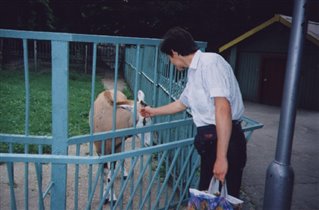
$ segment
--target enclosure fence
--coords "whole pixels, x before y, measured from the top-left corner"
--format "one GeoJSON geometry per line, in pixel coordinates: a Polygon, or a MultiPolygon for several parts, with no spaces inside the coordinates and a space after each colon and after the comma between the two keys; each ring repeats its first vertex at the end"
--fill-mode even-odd
{"type": "MultiPolygon", "coordinates": [[[[1,43],[14,40],[21,43],[23,69],[25,88],[25,101],[23,110],[18,110],[14,115],[21,111],[25,118],[23,132],[9,133],[1,129],[0,136],[1,149],[0,158],[0,209],[101,209],[105,208],[114,209],[181,209],[188,199],[188,189],[197,185],[198,181],[198,173],[199,157],[193,146],[195,131],[190,112],[186,111],[175,115],[157,117],[153,119],[151,125],[141,127],[137,126],[135,117],[138,111],[136,107],[138,90],[142,90],[145,94],[145,102],[152,106],[159,106],[170,102],[178,98],[186,83],[186,73],[176,71],[173,66],[159,50],[160,39],[154,39],[61,33],[8,30],[0,29],[0,35],[1,43]],[[99,48],[106,46],[113,46],[114,52],[112,68],[105,67],[105,71],[111,71],[115,93],[119,88],[119,84],[122,74],[127,85],[131,91],[135,106],[133,112],[133,126],[123,129],[116,129],[116,107],[113,108],[113,115],[112,129],[104,132],[94,133],[91,127],[87,133],[79,135],[70,135],[69,113],[71,105],[70,96],[72,92],[70,85],[70,65],[71,43],[75,46],[80,42],[84,46],[92,46],[91,61],[87,64],[91,70],[91,82],[90,95],[85,102],[90,109],[84,111],[94,111],[94,101],[97,94],[96,86],[99,82],[96,73],[99,48]],[[35,134],[30,132],[30,119],[33,109],[30,99],[33,93],[30,84],[30,71],[29,62],[32,60],[29,55],[30,40],[34,43],[47,42],[50,49],[50,65],[51,85],[50,89],[51,103],[51,133],[47,135],[35,134]],[[114,142],[116,138],[121,139],[121,152],[97,156],[94,150],[94,143],[102,140],[114,142]],[[104,163],[115,163],[110,165],[111,176],[107,178],[103,167],[104,163]],[[147,134],[151,134],[151,144],[145,145],[145,139],[147,134]],[[23,152],[19,153],[14,150],[17,144],[23,147],[23,152]],[[36,153],[30,151],[30,145],[36,145],[37,149],[36,153]],[[50,148],[50,153],[43,153],[46,146],[50,148]],[[110,196],[108,204],[104,203],[108,196],[113,194],[117,196],[110,196]]],[[[255,129],[261,128],[262,124],[244,116],[242,124],[247,140],[255,129]]],[[[197,42],[201,49],[205,51],[206,43],[197,42]]],[[[94,119],[88,117],[87,121],[92,123],[94,119]]],[[[1,55],[6,53],[1,51],[1,55]]]]}

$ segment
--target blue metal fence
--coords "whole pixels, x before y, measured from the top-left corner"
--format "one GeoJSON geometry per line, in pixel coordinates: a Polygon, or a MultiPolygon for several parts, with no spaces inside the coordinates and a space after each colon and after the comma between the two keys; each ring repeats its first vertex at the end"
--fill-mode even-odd
{"type": "MultiPolygon", "coordinates": [[[[158,106],[174,100],[179,96],[185,84],[185,73],[177,72],[164,55],[160,53],[158,48],[160,40],[139,38],[40,32],[8,30],[0,30],[0,39],[17,39],[23,41],[23,57],[25,81],[25,131],[23,135],[14,133],[0,133],[0,143],[8,145],[8,153],[0,153],[0,186],[0,209],[103,209],[106,192],[116,193],[117,199],[111,198],[111,202],[106,205],[113,209],[179,209],[188,198],[188,188],[197,183],[197,167],[199,163],[198,155],[194,150],[193,143],[194,129],[191,116],[187,111],[176,115],[159,117],[155,118],[152,125],[137,129],[135,122],[132,128],[121,129],[98,133],[93,133],[92,129],[86,135],[70,136],[68,129],[69,124],[69,42],[81,42],[93,44],[92,67],[92,82],[90,104],[93,108],[95,88],[97,51],[98,44],[111,44],[115,46],[114,75],[114,88],[118,89],[119,67],[119,47],[125,51],[124,68],[125,79],[132,92],[136,104],[137,90],[143,89],[147,103],[153,106],[158,106]],[[30,135],[29,128],[30,118],[30,86],[27,42],[29,40],[47,40],[51,42],[52,81],[51,91],[52,101],[52,136],[30,135]],[[93,142],[103,139],[114,139],[118,137],[122,139],[122,152],[114,154],[98,156],[94,154],[93,142]],[[146,148],[143,143],[144,135],[157,132],[158,144],[146,148]],[[109,182],[105,183],[105,175],[103,171],[103,163],[118,162],[115,166],[111,167],[112,175],[109,182]],[[31,144],[39,145],[39,154],[30,154],[27,147],[31,144]],[[16,143],[22,145],[25,149],[23,154],[14,153],[13,147],[16,143]],[[52,154],[43,154],[41,145],[50,145],[52,149],[52,154]],[[126,136],[134,136],[128,140],[124,141],[126,136]]],[[[243,124],[247,140],[255,129],[262,127],[260,123],[245,117],[243,124]]],[[[204,50],[207,43],[199,43],[200,47],[204,50]]]]}

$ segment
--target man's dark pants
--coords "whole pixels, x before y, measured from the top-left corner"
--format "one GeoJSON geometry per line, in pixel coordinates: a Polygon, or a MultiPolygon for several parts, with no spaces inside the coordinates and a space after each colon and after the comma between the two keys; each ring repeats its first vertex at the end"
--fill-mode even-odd
{"type": "MultiPolygon", "coordinates": [[[[247,157],[246,150],[246,140],[244,135],[239,121],[232,121],[232,131],[227,154],[228,164],[228,171],[226,177],[227,186],[228,194],[233,195],[231,196],[239,197],[241,183],[243,171],[246,161],[247,157]]],[[[209,186],[211,179],[213,175],[213,168],[216,158],[217,138],[216,129],[215,125],[206,125],[208,126],[198,127],[197,132],[194,143],[197,150],[201,157],[200,176],[199,190],[207,190],[209,186]]]]}

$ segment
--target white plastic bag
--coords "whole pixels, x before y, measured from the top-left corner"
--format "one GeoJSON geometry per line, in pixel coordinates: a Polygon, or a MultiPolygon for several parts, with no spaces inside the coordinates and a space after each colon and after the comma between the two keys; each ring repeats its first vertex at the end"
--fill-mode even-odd
{"type": "Polygon", "coordinates": [[[218,194],[223,197],[225,197],[228,202],[229,202],[234,206],[242,205],[243,201],[235,197],[228,194],[227,190],[226,179],[222,185],[221,189],[221,193],[219,190],[220,181],[213,177],[211,180],[210,185],[208,191],[208,193],[216,196],[217,195],[218,197],[218,194]]]}

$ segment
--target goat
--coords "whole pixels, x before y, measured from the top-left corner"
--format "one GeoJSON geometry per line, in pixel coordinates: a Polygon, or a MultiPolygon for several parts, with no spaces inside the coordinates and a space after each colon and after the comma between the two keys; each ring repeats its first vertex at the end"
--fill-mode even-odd
{"type": "MultiPolygon", "coordinates": [[[[131,127],[135,124],[133,123],[134,117],[134,100],[128,100],[126,96],[120,91],[117,91],[116,96],[116,101],[114,101],[115,97],[114,96],[115,90],[105,90],[99,94],[94,102],[93,127],[93,132],[95,133],[108,131],[112,130],[113,120],[113,107],[116,106],[116,118],[115,129],[122,129],[131,127]]],[[[104,155],[112,153],[112,148],[116,152],[121,152],[122,139],[119,137],[112,142],[109,138],[104,141],[95,141],[94,144],[97,155],[104,155]],[[104,151],[102,151],[102,142],[104,142],[104,151]],[[114,142],[114,145],[111,144],[114,142]]],[[[142,90],[138,90],[138,96],[136,112],[136,127],[142,127],[150,124],[151,120],[150,118],[145,118],[141,116],[139,110],[141,106],[146,106],[144,100],[145,96],[142,90]]],[[[104,166],[104,177],[107,177],[109,182],[111,176],[108,172],[108,167],[107,162],[104,166]]],[[[150,145],[151,139],[151,134],[147,133],[144,137],[145,145],[150,145]]],[[[124,179],[127,175],[126,170],[124,170],[124,179]]],[[[113,201],[117,200],[113,192],[113,194],[113,201]]],[[[109,199],[108,200],[108,196],[104,203],[107,203],[109,199]]],[[[91,111],[90,113],[90,119],[91,117],[91,111]]]]}

